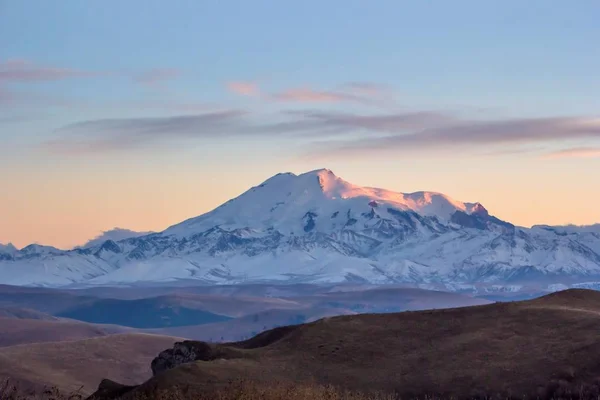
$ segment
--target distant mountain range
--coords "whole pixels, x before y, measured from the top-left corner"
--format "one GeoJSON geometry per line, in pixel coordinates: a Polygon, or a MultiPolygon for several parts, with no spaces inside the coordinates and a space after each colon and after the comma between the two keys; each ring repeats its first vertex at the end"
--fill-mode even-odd
{"type": "Polygon", "coordinates": [[[148,235],[155,232],[138,232],[127,229],[119,228],[115,228],[108,231],[103,232],[99,235],[92,239],[88,241],[82,246],[76,246],[83,248],[89,248],[101,245],[107,240],[118,241],[127,239],[137,237],[148,235]]]}
{"type": "Polygon", "coordinates": [[[0,246],[0,283],[19,285],[65,286],[162,284],[188,280],[203,284],[279,283],[364,283],[377,284],[400,283],[425,288],[484,293],[553,290],[569,287],[595,287],[600,279],[600,227],[551,226],[519,227],[490,215],[482,204],[456,201],[443,194],[432,192],[401,193],[354,185],[343,180],[329,170],[323,169],[298,175],[287,173],[276,175],[212,211],[173,226],[162,232],[95,241],[83,247],[67,251],[40,245],[31,245],[19,250],[11,246],[0,246]]]}

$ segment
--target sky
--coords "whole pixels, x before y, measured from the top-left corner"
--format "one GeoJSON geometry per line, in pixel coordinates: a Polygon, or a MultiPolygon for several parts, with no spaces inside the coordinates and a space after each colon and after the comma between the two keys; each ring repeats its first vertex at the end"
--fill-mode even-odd
{"type": "Polygon", "coordinates": [[[480,202],[495,216],[522,226],[537,224],[590,224],[600,222],[600,55],[595,46],[600,40],[600,3],[595,0],[560,2],[508,0],[502,1],[339,1],[127,0],[84,1],[0,0],[0,243],[13,242],[18,248],[34,242],[68,249],[115,227],[157,232],[173,224],[208,211],[279,172],[302,172],[326,167],[353,184],[406,192],[425,190],[441,192],[461,201],[480,202]]]}

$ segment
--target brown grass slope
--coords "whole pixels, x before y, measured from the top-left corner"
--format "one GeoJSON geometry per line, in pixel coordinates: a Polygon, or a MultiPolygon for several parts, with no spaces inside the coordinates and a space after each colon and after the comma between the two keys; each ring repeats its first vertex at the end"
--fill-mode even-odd
{"type": "Polygon", "coordinates": [[[58,318],[49,314],[45,313],[35,310],[26,308],[16,307],[6,306],[8,307],[0,307],[0,318],[26,319],[32,319],[41,320],[54,321],[58,320],[58,318]]]}
{"type": "Polygon", "coordinates": [[[0,347],[4,347],[32,343],[78,340],[88,338],[98,337],[107,335],[107,331],[101,327],[77,321],[32,319],[21,319],[0,317],[0,347]]]}
{"type": "Polygon", "coordinates": [[[281,328],[265,332],[247,341],[213,346],[211,352],[203,355],[205,360],[183,365],[161,373],[127,394],[125,398],[184,388],[189,393],[208,393],[221,390],[233,380],[242,378],[261,384],[294,382],[300,385],[330,384],[354,390],[379,390],[396,393],[405,398],[416,396],[439,395],[463,398],[499,395],[506,397],[549,397],[576,393],[598,394],[597,386],[600,375],[600,292],[585,290],[570,290],[531,301],[487,305],[453,309],[334,317],[303,325],[281,328]]]}
{"type": "Polygon", "coordinates": [[[150,363],[158,352],[173,345],[177,338],[145,334],[120,334],[74,341],[31,344],[0,348],[0,381],[7,379],[24,387],[56,387],[66,392],[71,392],[80,388],[82,393],[89,394],[95,390],[103,378],[107,378],[128,384],[139,384],[151,376],[150,363]]]}

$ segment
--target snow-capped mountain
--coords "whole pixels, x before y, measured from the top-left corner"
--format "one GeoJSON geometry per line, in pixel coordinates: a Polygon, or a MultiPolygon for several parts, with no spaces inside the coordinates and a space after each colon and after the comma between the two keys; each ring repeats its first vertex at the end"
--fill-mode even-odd
{"type": "Polygon", "coordinates": [[[423,216],[434,216],[439,218],[448,219],[458,210],[469,214],[475,210],[486,211],[480,204],[458,202],[442,194],[430,192],[420,192],[407,194],[397,193],[382,189],[368,188],[353,185],[334,175],[332,171],[323,169],[296,176],[290,173],[276,175],[258,186],[252,188],[237,198],[229,201],[211,212],[183,222],[166,230],[165,233],[180,236],[186,236],[191,232],[203,231],[217,225],[231,229],[241,228],[266,229],[273,228],[284,234],[297,234],[302,231],[329,232],[337,230],[350,220],[377,209],[378,213],[390,217],[388,209],[399,211],[413,211],[423,216]],[[308,229],[307,224],[317,219],[320,221],[312,229],[308,229]]]}
{"type": "Polygon", "coordinates": [[[335,282],[404,283],[429,288],[440,288],[459,291],[514,292],[530,284],[551,288],[597,281],[600,276],[600,234],[593,231],[567,231],[550,227],[520,228],[494,217],[480,203],[464,203],[435,192],[398,193],[380,189],[356,186],[343,180],[328,170],[316,170],[301,175],[279,174],[210,212],[175,225],[162,232],[118,240],[107,240],[100,244],[68,251],[32,245],[3,258],[0,248],[0,283],[25,285],[114,284],[165,282],[190,279],[209,284],[264,282],[335,282]]]}

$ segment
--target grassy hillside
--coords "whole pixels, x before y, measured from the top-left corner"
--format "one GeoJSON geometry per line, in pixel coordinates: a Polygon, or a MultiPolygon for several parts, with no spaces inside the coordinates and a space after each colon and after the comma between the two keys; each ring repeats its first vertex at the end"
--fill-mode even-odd
{"type": "Polygon", "coordinates": [[[107,330],[101,327],[76,321],[69,321],[34,319],[21,319],[0,317],[0,347],[5,347],[23,344],[44,342],[67,341],[104,336],[108,334],[107,330]]]}
{"type": "Polygon", "coordinates": [[[81,389],[82,394],[89,394],[96,390],[103,377],[129,384],[138,384],[151,377],[150,363],[158,352],[173,345],[177,338],[144,334],[119,334],[109,336],[72,341],[30,344],[0,348],[0,376],[18,384],[22,388],[41,388],[55,386],[66,393],[81,389]]]}
{"type": "Polygon", "coordinates": [[[60,319],[49,314],[45,313],[39,311],[26,308],[6,306],[7,307],[0,307],[0,318],[26,319],[44,320],[51,321],[56,321],[60,319]]]}
{"type": "Polygon", "coordinates": [[[199,362],[185,364],[157,375],[129,393],[128,398],[185,389],[190,396],[222,391],[238,378],[260,385],[332,385],[355,391],[379,391],[398,394],[404,398],[433,396],[468,398],[493,396],[510,397],[530,397],[577,396],[582,393],[597,395],[600,372],[600,342],[598,334],[600,326],[600,292],[584,290],[570,290],[530,301],[495,304],[455,309],[346,316],[327,318],[312,323],[267,331],[247,341],[211,346],[211,350],[203,353],[199,362]]]}

